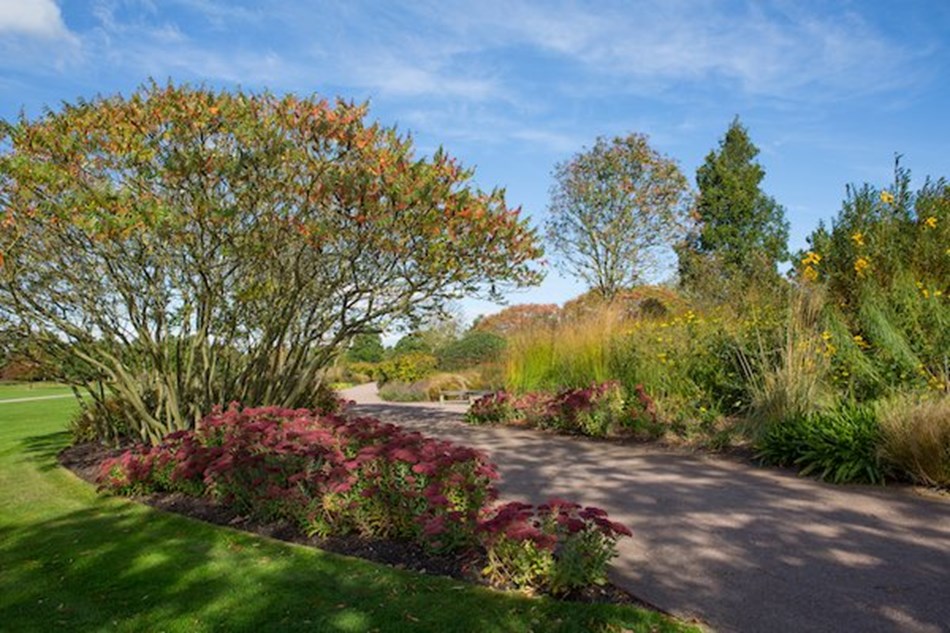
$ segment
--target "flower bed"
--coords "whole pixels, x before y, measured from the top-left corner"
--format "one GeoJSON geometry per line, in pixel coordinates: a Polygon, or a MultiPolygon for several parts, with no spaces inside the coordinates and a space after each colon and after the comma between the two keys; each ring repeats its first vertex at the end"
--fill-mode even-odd
{"type": "MultiPolygon", "coordinates": [[[[351,534],[369,538],[400,539],[421,544],[431,551],[450,552],[485,546],[492,561],[484,573],[495,584],[561,593],[603,581],[602,570],[615,553],[612,547],[618,537],[629,533],[606,520],[601,510],[576,506],[564,511],[573,518],[567,521],[540,506],[537,517],[513,516],[507,506],[491,509],[497,493],[492,482],[498,477],[495,468],[481,452],[399,429],[374,419],[323,415],[307,410],[267,408],[241,410],[236,405],[226,411],[217,411],[205,418],[196,431],[173,432],[157,447],[140,446],[102,463],[98,480],[102,488],[121,494],[172,492],[208,497],[262,519],[285,519],[297,525],[306,534],[324,537],[351,534]],[[530,557],[544,561],[544,568],[531,576],[504,571],[520,563],[509,553],[520,548],[530,557]],[[565,568],[576,569],[580,559],[589,573],[564,573],[565,568]],[[537,530],[545,535],[539,542],[537,530]]],[[[562,501],[548,507],[567,508],[562,501]]]]}
{"type": "Polygon", "coordinates": [[[554,394],[531,392],[518,397],[504,391],[487,395],[473,403],[465,418],[471,424],[503,424],[552,429],[563,432],[598,437],[633,434],[643,429],[652,431],[657,425],[656,407],[641,385],[637,385],[636,402],[628,406],[625,401],[622,388],[617,381],[595,383],[586,388],[567,389],[554,394]]]}

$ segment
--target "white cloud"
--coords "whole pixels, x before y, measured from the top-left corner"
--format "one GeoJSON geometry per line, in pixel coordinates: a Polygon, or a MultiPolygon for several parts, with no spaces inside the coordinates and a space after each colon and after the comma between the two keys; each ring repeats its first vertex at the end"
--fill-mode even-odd
{"type": "Polygon", "coordinates": [[[75,37],[65,25],[58,5],[52,0],[0,0],[0,33],[11,33],[46,39],[60,39],[75,41],[75,37]]]}

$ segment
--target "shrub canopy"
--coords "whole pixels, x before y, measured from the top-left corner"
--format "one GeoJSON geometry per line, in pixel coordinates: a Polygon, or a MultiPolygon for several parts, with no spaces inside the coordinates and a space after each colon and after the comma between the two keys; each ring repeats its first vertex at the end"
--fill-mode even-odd
{"type": "Polygon", "coordinates": [[[432,157],[416,158],[410,137],[366,120],[367,106],[318,99],[152,84],[128,96],[102,97],[65,106],[35,119],[0,123],[0,317],[40,344],[57,361],[76,359],[86,368],[85,385],[102,381],[106,393],[132,404],[140,434],[153,439],[170,430],[190,427],[215,404],[237,400],[253,405],[305,406],[326,365],[352,335],[431,312],[460,294],[487,294],[538,280],[530,261],[541,255],[533,232],[505,202],[503,190],[482,191],[470,184],[472,173],[440,149],[432,157]]]}

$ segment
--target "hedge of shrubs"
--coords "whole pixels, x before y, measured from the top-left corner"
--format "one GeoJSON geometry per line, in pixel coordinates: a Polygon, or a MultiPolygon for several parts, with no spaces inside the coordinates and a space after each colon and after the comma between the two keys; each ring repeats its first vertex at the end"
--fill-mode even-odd
{"type": "Polygon", "coordinates": [[[369,418],[350,418],[303,409],[293,410],[273,407],[242,410],[234,405],[226,411],[217,410],[205,418],[196,430],[171,433],[157,446],[139,446],[101,464],[100,487],[122,495],[168,491],[207,496],[263,519],[285,519],[293,522],[309,535],[329,536],[353,533],[370,538],[406,539],[441,552],[484,546],[490,563],[484,572],[490,583],[559,594],[603,581],[607,564],[615,555],[616,539],[630,533],[624,526],[609,521],[603,511],[555,500],[534,510],[522,504],[495,506],[497,469],[480,451],[427,437],[369,418]]]}

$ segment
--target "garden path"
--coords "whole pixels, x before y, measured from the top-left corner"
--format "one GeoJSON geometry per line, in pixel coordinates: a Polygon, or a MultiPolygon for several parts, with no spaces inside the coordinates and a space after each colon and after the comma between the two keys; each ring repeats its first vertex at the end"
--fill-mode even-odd
{"type": "Polygon", "coordinates": [[[601,507],[633,530],[635,536],[622,542],[611,579],[641,598],[686,619],[695,618],[718,632],[836,632],[840,631],[937,633],[950,631],[950,498],[924,496],[905,486],[835,486],[800,477],[788,471],[753,466],[734,459],[636,445],[572,438],[514,428],[468,426],[462,422],[465,405],[383,403],[370,384],[343,391],[344,396],[357,401],[357,412],[487,451],[500,470],[502,498],[538,503],[555,496],[601,507]]]}
{"type": "Polygon", "coordinates": [[[67,394],[63,394],[42,396],[36,396],[17,398],[4,399],[0,400],[0,404],[24,403],[25,402],[48,400],[66,398],[74,398],[75,396],[71,393],[67,394]]]}

